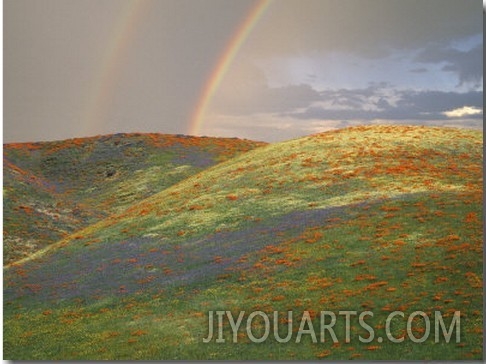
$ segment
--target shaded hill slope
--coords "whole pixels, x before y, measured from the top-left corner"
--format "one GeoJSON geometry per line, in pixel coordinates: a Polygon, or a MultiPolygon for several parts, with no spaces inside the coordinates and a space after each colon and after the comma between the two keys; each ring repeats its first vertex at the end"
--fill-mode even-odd
{"type": "Polygon", "coordinates": [[[264,144],[245,140],[221,138],[203,138],[157,134],[117,134],[113,135],[50,142],[4,144],[4,262],[12,262],[52,243],[133,203],[160,191],[177,182],[210,166],[264,144]]]}
{"type": "MultiPolygon", "coordinates": [[[[14,358],[192,359],[267,358],[398,359],[477,358],[482,356],[482,291],[482,137],[480,132],[440,128],[375,126],[350,128],[258,148],[192,176],[147,199],[84,229],[5,271],[6,332],[7,352],[14,358]],[[343,345],[302,343],[283,346],[273,341],[258,345],[244,340],[240,347],[229,344],[202,344],[207,331],[207,310],[240,311],[306,310],[315,313],[321,310],[376,310],[376,330],[384,321],[382,316],[394,310],[443,311],[448,318],[456,309],[464,313],[465,346],[445,345],[414,347],[413,343],[380,345],[356,343],[351,351],[343,345]],[[13,339],[35,325],[64,337],[60,340],[44,337],[36,328],[15,347],[13,339]],[[75,323],[68,333],[60,326],[66,319],[75,323]],[[34,349],[40,341],[45,349],[37,354],[34,349]],[[92,338],[83,336],[86,331],[93,333],[92,338]]],[[[393,329],[395,337],[403,334],[403,325],[393,329]]]]}

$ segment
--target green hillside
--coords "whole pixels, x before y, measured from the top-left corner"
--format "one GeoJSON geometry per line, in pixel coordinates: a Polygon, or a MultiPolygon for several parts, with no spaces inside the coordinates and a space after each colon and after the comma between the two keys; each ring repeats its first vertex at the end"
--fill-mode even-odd
{"type": "MultiPolygon", "coordinates": [[[[9,359],[328,359],[391,360],[482,359],[482,315],[482,133],[477,131],[440,128],[394,126],[371,126],[350,128],[260,147],[192,175],[139,202],[113,209],[113,214],[15,264],[4,270],[4,358],[9,359]],[[208,311],[231,311],[236,319],[240,312],[279,312],[280,336],[285,337],[289,326],[294,335],[288,343],[277,342],[273,334],[262,343],[251,342],[246,332],[246,318],[235,337],[227,320],[223,323],[224,343],[202,341],[208,334],[208,311]],[[377,337],[364,343],[357,338],[370,336],[354,316],[346,344],[344,318],[339,316],[334,331],[338,339],[314,342],[309,330],[296,342],[302,315],[306,311],[319,336],[320,311],[373,312],[373,318],[367,321],[377,337]],[[392,337],[405,339],[400,343],[390,342],[385,335],[385,320],[392,311],[403,311],[406,317],[419,310],[432,319],[438,310],[448,326],[460,310],[461,341],[434,340],[434,332],[422,344],[411,341],[409,331],[420,338],[428,331],[425,320],[416,316],[410,328],[398,318],[390,328],[392,337]],[[286,311],[294,311],[290,321],[286,311]]],[[[263,320],[255,320],[250,328],[260,338],[265,327],[263,320]]],[[[99,208],[94,202],[87,206],[99,208]]]]}
{"type": "Polygon", "coordinates": [[[216,138],[202,138],[157,134],[117,134],[104,136],[49,142],[4,144],[4,263],[10,263],[26,256],[82,228],[168,187],[208,167],[264,144],[247,140],[216,138]]]}

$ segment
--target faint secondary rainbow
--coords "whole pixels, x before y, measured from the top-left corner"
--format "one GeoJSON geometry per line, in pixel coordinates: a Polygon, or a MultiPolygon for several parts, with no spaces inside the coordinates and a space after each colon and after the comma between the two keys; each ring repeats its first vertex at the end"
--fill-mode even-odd
{"type": "Polygon", "coordinates": [[[123,62],[126,58],[126,54],[131,44],[139,24],[150,5],[151,0],[130,0],[125,3],[115,23],[97,73],[94,77],[93,85],[89,93],[89,97],[83,121],[85,129],[83,134],[87,135],[95,131],[97,126],[103,123],[107,109],[111,103],[113,94],[123,66],[123,62]]]}
{"type": "Polygon", "coordinates": [[[203,120],[209,105],[231,64],[239,50],[245,42],[251,32],[262,16],[268,8],[272,0],[259,0],[249,13],[236,32],[220,57],[211,75],[206,83],[195,110],[191,118],[188,130],[188,134],[194,135],[198,135],[204,120],[203,120]]]}

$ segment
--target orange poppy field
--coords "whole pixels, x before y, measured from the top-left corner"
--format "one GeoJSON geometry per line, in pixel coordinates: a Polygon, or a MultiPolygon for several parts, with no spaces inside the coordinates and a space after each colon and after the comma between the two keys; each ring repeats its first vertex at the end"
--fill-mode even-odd
{"type": "Polygon", "coordinates": [[[483,359],[483,139],[480,131],[436,127],[375,125],[346,128],[272,144],[247,140],[156,134],[118,134],[53,142],[4,144],[4,358],[12,360],[178,360],[236,359],[351,360],[474,360],[483,359]]]}

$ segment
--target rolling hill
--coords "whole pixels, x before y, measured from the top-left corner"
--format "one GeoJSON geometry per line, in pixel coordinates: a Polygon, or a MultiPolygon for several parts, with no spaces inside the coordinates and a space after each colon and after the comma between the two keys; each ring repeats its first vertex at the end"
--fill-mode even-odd
{"type": "MultiPolygon", "coordinates": [[[[10,359],[314,359],[421,359],[482,359],[482,249],[482,134],[472,130],[402,126],[368,126],[349,128],[256,148],[248,141],[247,151],[168,184],[153,185],[161,191],[142,200],[142,194],[125,204],[111,202],[109,214],[4,269],[4,357],[10,359]],[[208,334],[209,311],[232,311],[237,318],[239,312],[279,312],[283,333],[300,331],[298,318],[306,312],[317,328],[321,311],[373,312],[371,323],[377,338],[364,343],[357,338],[368,334],[355,321],[351,326],[351,343],[344,340],[347,329],[341,319],[334,328],[339,339],[316,343],[308,332],[300,342],[281,343],[271,337],[260,344],[249,340],[244,323],[235,337],[227,320],[222,326],[225,342],[202,342],[208,334]],[[400,344],[387,341],[384,332],[386,317],[395,310],[409,315],[418,310],[432,318],[438,310],[448,324],[460,310],[461,342],[434,342],[434,334],[419,344],[410,339],[410,332],[421,338],[427,330],[427,321],[416,316],[411,329],[400,319],[390,329],[394,338],[405,338],[400,344]],[[287,311],[293,311],[295,323],[286,317],[287,311]]],[[[94,199],[86,190],[73,188],[73,201],[82,201],[88,206],[84,211],[98,211],[120,186],[136,186],[134,173],[121,176],[115,187],[108,185],[94,199]]],[[[32,200],[53,195],[30,184],[32,200]]],[[[255,320],[252,327],[261,334],[264,322],[255,320]]],[[[59,173],[45,174],[54,180],[59,173]]]]}
{"type": "Polygon", "coordinates": [[[198,138],[183,136],[156,134],[137,134],[133,133],[82,138],[51,142],[4,144],[4,264],[20,259],[80,229],[153,194],[160,191],[181,180],[210,166],[233,157],[238,154],[264,144],[246,140],[222,138],[198,138]]]}

